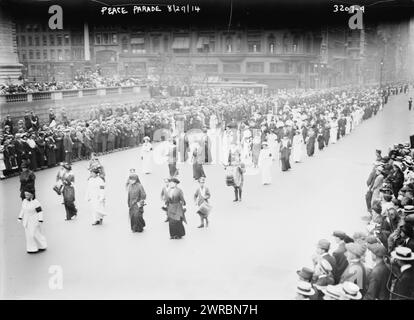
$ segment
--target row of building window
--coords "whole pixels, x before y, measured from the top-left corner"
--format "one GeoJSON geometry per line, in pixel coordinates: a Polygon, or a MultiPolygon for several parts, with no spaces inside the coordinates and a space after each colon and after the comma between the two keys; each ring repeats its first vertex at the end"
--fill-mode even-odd
{"type": "MultiPolygon", "coordinates": [[[[272,73],[300,74],[305,72],[305,66],[299,63],[283,62],[278,63],[269,63],[269,72],[272,73]]],[[[195,72],[204,73],[219,73],[219,64],[196,64],[194,68],[195,72]]],[[[265,73],[265,62],[246,62],[246,73],[265,73]]],[[[132,74],[135,70],[135,72],[146,73],[146,63],[130,63],[127,65],[125,65],[125,69],[128,69],[128,73],[132,74]]],[[[241,64],[235,63],[223,63],[223,73],[241,73],[241,64]]],[[[175,65],[175,69],[181,69],[181,71],[188,69],[190,67],[187,65],[175,65]]],[[[309,64],[309,72],[312,73],[314,72],[314,66],[311,64],[309,64]]]]}
{"type": "Polygon", "coordinates": [[[49,60],[56,61],[82,60],[84,59],[84,53],[83,48],[75,48],[71,50],[67,49],[64,50],[60,49],[54,50],[56,49],[42,50],[30,50],[27,52],[23,50],[19,52],[20,56],[20,61],[35,60],[41,60],[45,61],[49,60]]]}
{"type": "MultiPolygon", "coordinates": [[[[121,49],[123,53],[144,54],[148,51],[155,53],[163,51],[165,52],[169,51],[169,37],[153,36],[150,41],[143,35],[133,35],[129,38],[125,36],[121,38],[121,49]]],[[[288,36],[284,36],[282,41],[278,42],[274,36],[271,36],[267,38],[268,45],[267,52],[272,53],[299,53],[299,52],[311,53],[312,47],[311,38],[306,36],[303,47],[300,52],[300,38],[295,35],[291,40],[288,36]]],[[[216,41],[214,36],[200,36],[195,45],[198,53],[216,52],[216,41]]],[[[173,39],[171,48],[174,53],[190,53],[191,47],[190,38],[187,36],[178,36],[173,39]]],[[[230,53],[235,52],[241,52],[242,48],[242,42],[241,37],[231,37],[229,36],[224,39],[224,52],[230,53]]],[[[118,45],[118,40],[117,33],[99,33],[95,35],[95,45],[118,45]]],[[[247,51],[250,53],[257,53],[264,52],[261,38],[252,38],[247,40],[247,51]]]]}

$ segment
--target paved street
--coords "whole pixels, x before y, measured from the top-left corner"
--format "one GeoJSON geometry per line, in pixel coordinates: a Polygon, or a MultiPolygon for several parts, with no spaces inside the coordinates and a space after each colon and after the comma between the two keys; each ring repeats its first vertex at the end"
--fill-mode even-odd
{"type": "Polygon", "coordinates": [[[144,215],[147,225],[145,232],[140,234],[130,232],[125,184],[130,167],[139,167],[139,148],[102,156],[101,160],[107,173],[107,207],[109,214],[102,226],[91,227],[91,217],[84,196],[88,174],[86,161],[73,164],[79,213],[76,221],[64,221],[65,215],[61,199],[52,190],[58,168],[37,172],[36,191],[45,213],[44,231],[49,243],[48,251],[35,255],[26,254],[23,228],[17,221],[20,205],[18,178],[13,178],[0,182],[1,210],[2,219],[0,234],[3,238],[3,275],[0,286],[6,299],[247,299],[289,299],[293,297],[297,278],[296,270],[303,266],[309,266],[316,242],[321,238],[328,238],[333,230],[341,229],[352,235],[355,231],[364,230],[364,222],[360,219],[366,213],[364,198],[366,189],[365,182],[375,157],[375,148],[382,148],[384,154],[390,145],[409,140],[409,135],[414,133],[414,111],[409,113],[407,103],[409,95],[392,96],[390,102],[376,117],[364,122],[348,136],[311,158],[305,157],[303,163],[293,164],[290,172],[282,173],[276,162],[273,168],[273,185],[261,186],[260,175],[246,175],[243,202],[233,203],[233,189],[225,185],[223,167],[218,165],[205,166],[207,183],[212,193],[213,210],[209,229],[198,229],[199,221],[192,199],[197,185],[192,178],[191,165],[180,165],[180,186],[188,203],[186,236],[182,241],[170,240],[165,216],[161,209],[160,194],[163,180],[167,175],[167,165],[154,166],[154,174],[140,177],[148,197],[144,215]],[[63,270],[63,290],[49,290],[50,265],[60,265],[63,270]]]}

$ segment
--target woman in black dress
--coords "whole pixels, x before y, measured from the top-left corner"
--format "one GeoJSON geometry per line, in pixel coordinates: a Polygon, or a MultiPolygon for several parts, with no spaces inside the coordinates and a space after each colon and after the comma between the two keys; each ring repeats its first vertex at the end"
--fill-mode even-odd
{"type": "Polygon", "coordinates": [[[66,219],[64,220],[71,220],[75,217],[77,216],[77,209],[75,205],[75,197],[74,180],[74,176],[72,172],[71,171],[71,165],[70,165],[66,163],[66,164],[62,165],[65,170],[62,177],[61,176],[63,188],[62,192],[66,214],[66,219]]]}
{"type": "Polygon", "coordinates": [[[176,178],[170,178],[170,186],[166,200],[168,220],[169,222],[170,239],[181,239],[185,235],[185,231],[184,227],[183,222],[186,222],[185,215],[186,207],[185,209],[186,203],[184,199],[183,191],[176,186],[181,182],[176,178]]]}
{"type": "Polygon", "coordinates": [[[143,208],[145,204],[146,194],[143,187],[140,182],[138,175],[132,172],[129,177],[128,184],[128,203],[130,220],[131,228],[132,232],[144,232],[145,222],[143,216],[144,211],[143,208]]]}
{"type": "Polygon", "coordinates": [[[30,188],[34,191],[32,192],[33,196],[33,199],[35,199],[35,181],[36,177],[33,171],[30,170],[26,162],[23,162],[21,166],[22,171],[19,178],[20,182],[20,196],[23,202],[24,198],[25,200],[25,195],[24,191],[26,188],[30,188]]]}

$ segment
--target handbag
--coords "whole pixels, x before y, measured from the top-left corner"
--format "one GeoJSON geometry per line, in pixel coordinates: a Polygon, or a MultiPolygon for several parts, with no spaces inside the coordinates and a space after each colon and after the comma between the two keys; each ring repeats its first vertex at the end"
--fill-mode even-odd
{"type": "Polygon", "coordinates": [[[198,208],[197,212],[198,212],[204,215],[208,215],[211,211],[212,207],[209,203],[205,201],[205,202],[202,203],[198,208]]]}
{"type": "Polygon", "coordinates": [[[59,195],[61,195],[62,188],[62,184],[61,186],[55,185],[53,188],[54,191],[59,195]]]}

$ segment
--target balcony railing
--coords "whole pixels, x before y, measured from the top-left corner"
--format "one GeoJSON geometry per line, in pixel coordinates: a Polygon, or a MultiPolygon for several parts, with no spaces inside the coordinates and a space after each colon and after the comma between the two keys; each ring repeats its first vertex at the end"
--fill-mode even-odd
{"type": "Polygon", "coordinates": [[[116,87],[72,90],[47,91],[28,93],[20,93],[12,94],[0,95],[0,104],[5,103],[16,103],[37,101],[44,100],[61,100],[73,98],[81,98],[84,96],[104,96],[120,94],[145,93],[145,88],[149,89],[144,85],[140,86],[116,87]]]}

